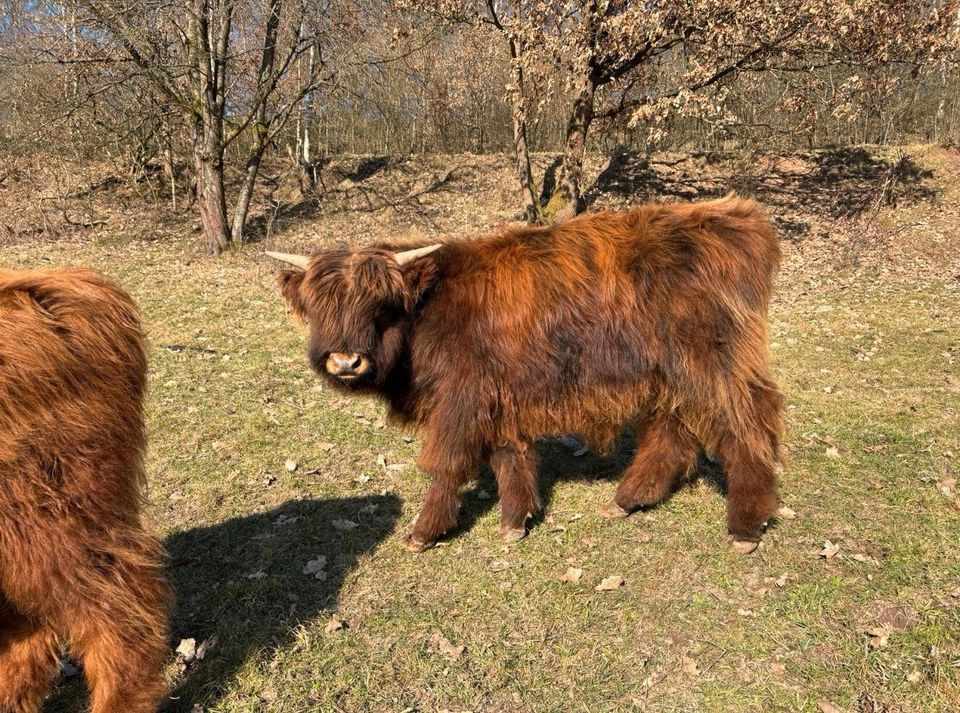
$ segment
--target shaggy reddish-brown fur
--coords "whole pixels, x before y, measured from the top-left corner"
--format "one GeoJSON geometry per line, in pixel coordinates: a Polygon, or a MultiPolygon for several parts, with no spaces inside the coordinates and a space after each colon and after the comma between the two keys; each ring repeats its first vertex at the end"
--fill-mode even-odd
{"type": "Polygon", "coordinates": [[[641,426],[636,453],[605,513],[618,516],[662,500],[703,449],[723,459],[728,485],[728,527],[735,539],[754,543],[777,506],[774,471],[778,456],[782,398],[768,370],[766,312],[781,251],[770,223],[753,202],[731,197],[686,205],[646,205],[626,213],[593,213],[556,226],[511,228],[479,240],[445,242],[440,249],[401,268],[392,257],[391,246],[381,245],[357,251],[330,250],[314,254],[306,272],[282,272],[282,289],[293,310],[311,324],[311,358],[316,369],[344,389],[375,392],[385,397],[395,420],[421,425],[425,441],[419,465],[433,480],[409,543],[414,550],[428,546],[457,523],[458,489],[485,458],[497,476],[505,539],[523,537],[526,519],[540,508],[534,439],[547,434],[581,433],[593,446],[603,446],[628,421],[641,426]],[[331,354],[353,359],[364,371],[347,382],[331,373],[331,354]]]}
{"type": "Polygon", "coordinates": [[[0,711],[6,713],[36,712],[58,666],[60,646],[65,644],[84,666],[94,713],[145,713],[156,709],[163,694],[162,666],[167,650],[167,618],[170,594],[163,577],[161,547],[141,526],[144,435],[142,408],[146,374],[144,343],[135,306],[123,292],[100,276],[85,271],[25,272],[0,269],[0,711]]]}

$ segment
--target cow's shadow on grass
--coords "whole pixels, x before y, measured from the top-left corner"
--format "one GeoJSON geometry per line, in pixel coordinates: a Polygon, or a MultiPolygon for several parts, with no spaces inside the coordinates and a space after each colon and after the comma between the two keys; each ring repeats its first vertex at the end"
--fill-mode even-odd
{"type": "MultiPolygon", "coordinates": [[[[174,713],[211,710],[234,684],[243,666],[260,661],[268,665],[276,653],[292,644],[298,624],[327,618],[334,608],[344,582],[361,557],[371,554],[394,530],[401,511],[400,500],[392,495],[316,500],[294,500],[271,510],[173,534],[163,542],[169,554],[168,576],[176,597],[171,623],[171,646],[191,637],[200,646],[205,640],[209,648],[202,659],[189,664],[175,677],[169,699],[160,711],[174,713]],[[325,557],[321,578],[303,572],[306,563],[325,557]],[[356,527],[344,529],[344,521],[357,523],[356,527]]],[[[81,675],[57,686],[44,705],[44,713],[73,713],[89,710],[88,686],[81,675]]]]}
{"type": "Polygon", "coordinates": [[[174,686],[166,711],[193,711],[195,704],[208,711],[233,683],[240,668],[255,659],[269,663],[275,652],[291,644],[297,624],[327,617],[335,605],[344,581],[361,557],[371,554],[394,530],[400,513],[400,500],[392,495],[322,500],[291,501],[272,510],[170,535],[164,543],[170,555],[170,576],[177,600],[171,628],[174,645],[185,637],[213,643],[202,660],[190,665],[174,686]],[[303,572],[306,564],[326,557],[325,566],[314,566],[322,571],[321,578],[303,572]],[[343,529],[343,520],[359,524],[351,529],[343,529]]]}
{"type": "MultiPolygon", "coordinates": [[[[634,456],[638,433],[633,426],[626,426],[617,437],[607,453],[582,452],[573,442],[564,443],[564,439],[546,438],[537,441],[535,445],[539,457],[538,480],[543,509],[528,522],[531,532],[535,532],[548,512],[555,488],[568,481],[599,481],[610,482],[609,496],[598,508],[614,497],[617,484],[634,456]]],[[[485,466],[481,468],[475,487],[465,490],[462,509],[457,529],[450,534],[448,538],[455,538],[469,531],[478,520],[491,510],[499,508],[495,475],[485,466]]],[[[690,486],[699,480],[705,482],[722,497],[726,497],[726,477],[721,464],[701,454],[692,473],[686,478],[677,479],[674,491],[690,486]]]]}

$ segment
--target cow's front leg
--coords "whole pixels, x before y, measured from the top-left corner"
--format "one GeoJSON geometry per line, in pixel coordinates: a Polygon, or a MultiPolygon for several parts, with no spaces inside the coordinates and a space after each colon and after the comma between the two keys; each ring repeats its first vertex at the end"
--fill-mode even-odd
{"type": "Polygon", "coordinates": [[[504,444],[494,449],[490,455],[489,463],[495,474],[497,481],[501,507],[501,524],[500,535],[502,539],[508,542],[518,541],[526,536],[526,520],[542,508],[537,481],[537,459],[535,449],[528,443],[517,442],[504,444]]]}
{"type": "MultiPolygon", "coordinates": [[[[433,470],[431,484],[427,492],[424,504],[414,524],[412,532],[403,545],[412,552],[420,552],[434,546],[438,538],[456,527],[460,505],[459,490],[466,480],[469,472],[465,467],[433,470]]],[[[421,469],[428,470],[421,462],[421,469]]]]}
{"type": "Polygon", "coordinates": [[[450,419],[436,426],[425,428],[423,448],[418,461],[419,468],[431,478],[431,484],[427,492],[424,504],[405,545],[411,551],[420,552],[433,546],[439,537],[456,527],[460,505],[460,488],[475,471],[479,455],[473,432],[464,427],[473,421],[466,419],[450,419]],[[443,425],[453,423],[453,429],[443,425]]]}

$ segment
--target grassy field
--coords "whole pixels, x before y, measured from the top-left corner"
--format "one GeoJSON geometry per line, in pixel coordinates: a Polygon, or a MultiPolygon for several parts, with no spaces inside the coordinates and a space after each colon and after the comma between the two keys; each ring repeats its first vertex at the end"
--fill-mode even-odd
{"type": "MultiPolygon", "coordinates": [[[[624,205],[642,196],[684,198],[736,188],[768,204],[784,235],[785,261],[771,318],[775,370],[789,402],[781,492],[784,507],[756,554],[736,557],[726,546],[724,499],[709,468],[660,507],[616,522],[599,517],[630,452],[627,437],[612,456],[582,455],[559,440],[540,444],[546,508],[527,540],[507,547],[499,541],[495,484],[485,477],[465,490],[462,527],[440,547],[415,557],[400,547],[428,484],[416,467],[418,437],[383,425],[383,409],[374,401],[344,398],[321,387],[307,368],[304,331],[287,318],[264,248],[297,250],[344,240],[356,245],[380,237],[480,231],[515,216],[508,161],[467,157],[383,166],[371,176],[341,178],[316,209],[276,209],[259,222],[258,243],[218,259],[200,258],[191,217],[138,206],[137,196],[102,196],[89,209],[107,219],[95,228],[24,229],[40,219],[15,212],[12,190],[0,191],[9,236],[0,242],[0,264],[27,267],[86,264],[115,277],[139,302],[150,339],[150,519],[165,540],[176,598],[169,670],[172,711],[960,711],[960,502],[957,487],[960,426],[960,154],[922,146],[912,151],[912,172],[895,185],[896,206],[880,206],[876,191],[896,158],[863,153],[859,166],[824,154],[726,163],[686,156],[687,169],[665,159],[613,174],[597,159],[595,207],[624,205]],[[190,637],[206,649],[202,660],[186,661],[172,649],[190,637]],[[597,591],[597,584],[614,574],[625,580],[617,590],[597,591]],[[584,570],[578,582],[560,579],[571,568],[584,570]]],[[[45,710],[78,711],[86,698],[81,681],[62,679],[45,710]]]]}

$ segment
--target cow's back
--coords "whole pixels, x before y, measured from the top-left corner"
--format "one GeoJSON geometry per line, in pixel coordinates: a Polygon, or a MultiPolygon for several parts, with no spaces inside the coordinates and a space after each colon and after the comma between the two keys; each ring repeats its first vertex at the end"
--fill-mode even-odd
{"type": "Polygon", "coordinates": [[[135,306],[125,293],[103,277],[84,270],[37,272],[0,270],[0,480],[7,484],[31,480],[29,487],[9,490],[25,497],[44,497],[44,489],[35,488],[39,479],[51,495],[65,495],[82,500],[108,499],[118,503],[119,511],[132,512],[139,497],[144,441],[142,411],[146,374],[144,340],[135,306]]]}

